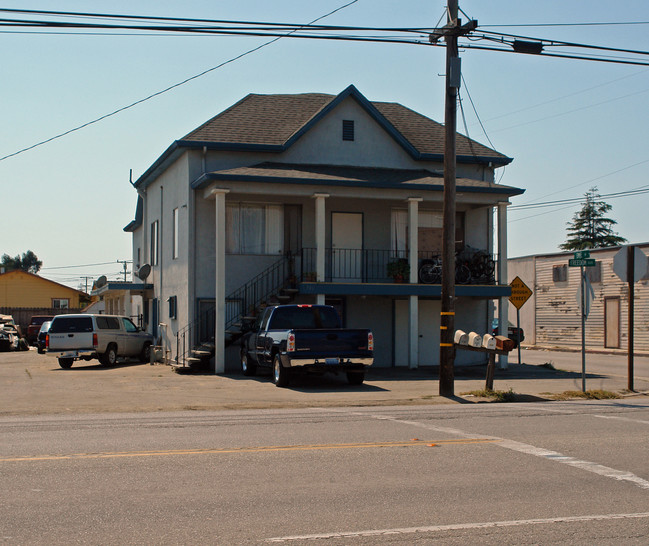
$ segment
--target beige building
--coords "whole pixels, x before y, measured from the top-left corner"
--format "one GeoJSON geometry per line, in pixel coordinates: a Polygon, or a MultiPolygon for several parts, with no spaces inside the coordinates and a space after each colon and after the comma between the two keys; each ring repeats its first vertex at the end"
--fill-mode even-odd
{"type": "MultiPolygon", "coordinates": [[[[572,348],[581,348],[581,318],[578,301],[580,282],[580,268],[568,266],[573,253],[561,253],[509,258],[508,263],[508,276],[510,283],[517,275],[534,293],[520,309],[520,321],[525,333],[524,345],[572,348]]],[[[590,257],[595,260],[595,266],[584,268],[592,289],[592,299],[585,325],[586,348],[592,350],[604,349],[611,350],[628,348],[628,312],[629,296],[628,283],[619,278],[613,269],[614,258],[617,253],[626,251],[626,247],[612,247],[603,249],[590,250],[590,257]]],[[[649,275],[634,282],[634,351],[649,351],[649,275]]],[[[509,312],[510,322],[516,325],[516,308],[510,304],[509,312]]],[[[645,255],[649,254],[649,243],[635,244],[645,255]]]]}

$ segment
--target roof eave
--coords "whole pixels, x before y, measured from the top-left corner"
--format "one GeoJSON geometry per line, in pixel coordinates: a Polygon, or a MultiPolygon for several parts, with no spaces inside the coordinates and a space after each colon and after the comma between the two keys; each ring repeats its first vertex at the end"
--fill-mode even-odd
{"type": "MultiPolygon", "coordinates": [[[[375,183],[371,185],[364,183],[340,179],[320,180],[308,178],[289,178],[269,176],[247,175],[237,175],[217,173],[205,173],[191,184],[192,189],[197,190],[203,189],[213,182],[234,182],[280,184],[347,187],[361,187],[371,189],[399,189],[406,190],[443,191],[443,183],[437,185],[410,183],[375,183]]],[[[464,186],[460,183],[456,187],[456,192],[471,193],[482,193],[506,195],[511,197],[523,194],[525,190],[508,186],[504,187],[496,185],[487,187],[464,186]]]]}

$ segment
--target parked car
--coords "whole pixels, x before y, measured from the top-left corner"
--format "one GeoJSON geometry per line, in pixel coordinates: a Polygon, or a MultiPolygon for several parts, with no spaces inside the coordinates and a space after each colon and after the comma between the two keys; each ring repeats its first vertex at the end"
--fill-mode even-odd
{"type": "Polygon", "coordinates": [[[29,348],[26,342],[22,337],[20,329],[20,326],[15,323],[11,315],[0,315],[0,351],[27,350],[29,348]]]}
{"type": "Polygon", "coordinates": [[[151,335],[139,329],[128,317],[112,315],[74,314],[67,315],[57,315],[53,319],[46,337],[46,351],[48,355],[57,357],[60,366],[65,369],[70,368],[75,360],[86,360],[98,359],[102,364],[107,366],[114,365],[119,357],[139,357],[141,362],[149,362],[151,346],[153,340],[151,335]]]}
{"type": "Polygon", "coordinates": [[[359,385],[364,381],[366,371],[373,363],[373,333],[367,329],[342,329],[339,316],[334,307],[325,305],[281,305],[266,308],[242,339],[241,364],[244,375],[254,375],[258,366],[272,368],[273,372],[273,382],[279,387],[287,386],[293,374],[298,371],[315,373],[334,372],[345,372],[350,384],[359,385]]]}
{"type": "Polygon", "coordinates": [[[31,345],[36,345],[37,340],[42,324],[47,321],[51,321],[54,317],[52,316],[41,315],[31,316],[30,323],[28,326],[27,333],[27,342],[31,345]]]}
{"type": "Polygon", "coordinates": [[[50,327],[52,321],[43,322],[37,336],[37,340],[36,342],[37,346],[37,350],[39,354],[44,354],[46,351],[46,337],[50,327]]]}

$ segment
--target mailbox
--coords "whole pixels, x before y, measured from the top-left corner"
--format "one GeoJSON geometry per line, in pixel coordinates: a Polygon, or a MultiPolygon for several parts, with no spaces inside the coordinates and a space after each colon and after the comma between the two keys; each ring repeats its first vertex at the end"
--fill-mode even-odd
{"type": "Polygon", "coordinates": [[[482,345],[483,339],[481,335],[474,332],[470,332],[468,336],[468,346],[478,348],[482,347],[482,345]]]}
{"type": "Polygon", "coordinates": [[[482,347],[489,350],[495,350],[497,345],[495,337],[489,334],[485,334],[483,337],[482,343],[482,347]]]}
{"type": "Polygon", "coordinates": [[[456,330],[454,337],[454,340],[455,344],[463,345],[467,345],[468,343],[468,334],[461,330],[456,330]]]}

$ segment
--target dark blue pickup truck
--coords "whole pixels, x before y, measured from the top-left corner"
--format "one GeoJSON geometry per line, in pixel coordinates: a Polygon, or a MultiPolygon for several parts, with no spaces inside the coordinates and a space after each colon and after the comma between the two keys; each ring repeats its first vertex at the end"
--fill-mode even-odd
{"type": "Polygon", "coordinates": [[[299,371],[315,373],[334,372],[345,372],[350,384],[359,385],[364,381],[366,369],[373,364],[373,336],[371,331],[366,329],[342,329],[340,318],[335,308],[325,305],[282,305],[266,308],[249,327],[249,331],[242,337],[241,359],[242,370],[245,375],[254,375],[259,367],[272,367],[273,382],[281,388],[288,385],[293,374],[299,371]]]}

